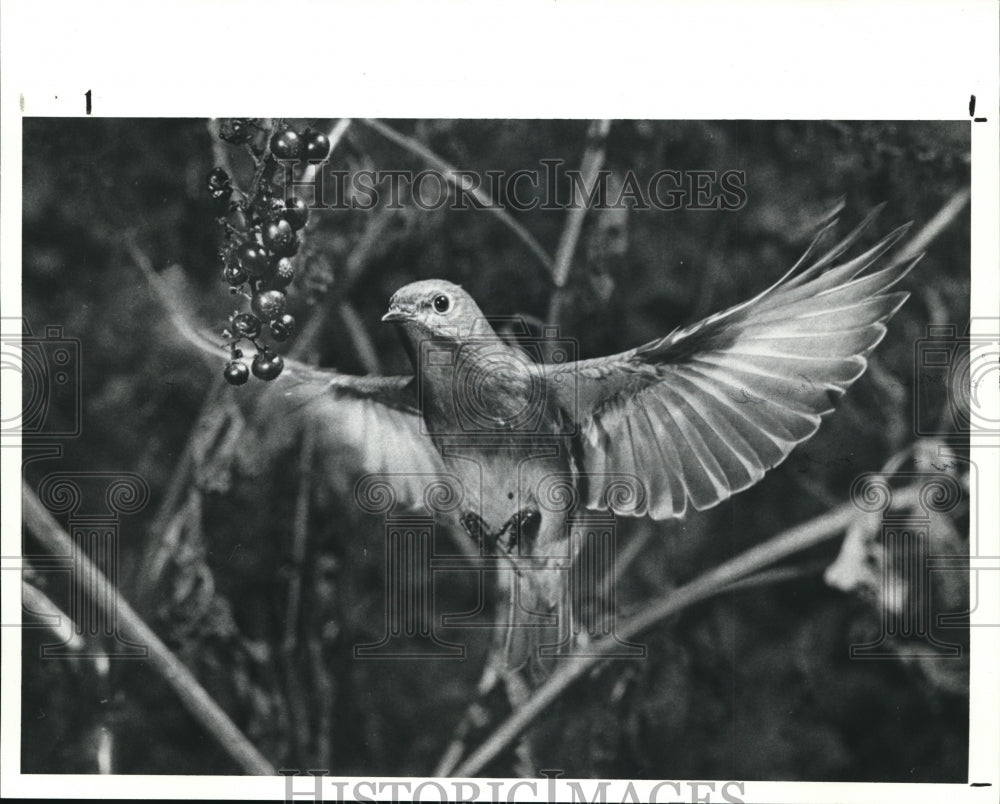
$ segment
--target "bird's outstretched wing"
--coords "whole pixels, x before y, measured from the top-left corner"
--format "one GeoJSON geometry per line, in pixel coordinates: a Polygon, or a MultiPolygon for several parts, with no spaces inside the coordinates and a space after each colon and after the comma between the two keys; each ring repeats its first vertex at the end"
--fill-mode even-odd
{"type": "Polygon", "coordinates": [[[370,474],[381,475],[394,488],[399,506],[409,507],[421,505],[428,484],[446,472],[438,452],[422,425],[413,378],[408,376],[355,376],[311,367],[295,361],[287,361],[285,370],[268,391],[272,398],[265,405],[294,409],[313,426],[310,431],[317,442],[315,453],[329,464],[331,469],[359,477],[370,474]]]}
{"type": "Polygon", "coordinates": [[[872,220],[877,211],[825,254],[817,255],[829,226],[823,229],[797,264],[772,286],[748,301],[630,351],[616,355],[545,368],[550,376],[571,371],[573,382],[559,382],[562,406],[574,414],[580,427],[582,498],[588,507],[661,519],[683,516],[689,504],[701,511],[758,482],[767,470],[784,460],[795,446],[812,436],[838,399],[867,368],[867,356],[886,333],[885,323],[907,299],[908,293],[888,291],[914,266],[916,260],[870,270],[909,227],[900,227],[859,256],[834,266],[872,220]],[[622,474],[636,476],[644,486],[645,498],[619,505],[599,478],[622,474]]]}
{"type": "MultiPolygon", "coordinates": [[[[412,376],[357,376],[311,366],[285,357],[285,369],[276,380],[266,383],[255,382],[231,391],[238,404],[253,408],[252,425],[258,431],[254,451],[266,453],[301,446],[297,439],[307,437],[328,492],[342,496],[359,493],[355,483],[367,475],[380,475],[383,481],[378,494],[391,487],[396,503],[402,509],[418,507],[424,503],[428,487],[447,472],[433,443],[423,428],[412,376]]],[[[211,338],[186,325],[179,329],[184,337],[204,352],[219,357],[220,347],[211,338]]]]}

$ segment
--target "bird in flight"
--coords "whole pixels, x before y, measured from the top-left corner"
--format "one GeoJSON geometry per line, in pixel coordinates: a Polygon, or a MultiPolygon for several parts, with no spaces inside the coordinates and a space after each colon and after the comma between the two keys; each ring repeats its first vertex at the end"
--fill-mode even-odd
{"type": "MultiPolygon", "coordinates": [[[[281,380],[290,394],[305,390],[338,406],[340,417],[359,434],[360,472],[396,476],[399,503],[420,505],[427,476],[446,476],[458,481],[460,523],[482,548],[509,556],[522,607],[538,613],[556,610],[565,592],[565,573],[555,566],[567,550],[567,522],[575,509],[587,508],[666,520],[711,507],[754,484],[817,431],[824,416],[866,369],[868,356],[885,335],[887,322],[909,295],[892,289],[919,259],[884,263],[883,257],[908,229],[900,227],[857,256],[846,258],[876,212],[830,249],[821,248],[832,223],[822,230],[799,261],[771,286],[747,301],[623,353],[576,361],[564,350],[545,363],[499,337],[468,292],[446,280],[417,281],[396,291],[382,320],[399,327],[415,370],[413,376],[352,376],[291,363],[281,380]]],[[[506,645],[510,668],[523,667],[532,644],[515,636],[506,645]]]]}

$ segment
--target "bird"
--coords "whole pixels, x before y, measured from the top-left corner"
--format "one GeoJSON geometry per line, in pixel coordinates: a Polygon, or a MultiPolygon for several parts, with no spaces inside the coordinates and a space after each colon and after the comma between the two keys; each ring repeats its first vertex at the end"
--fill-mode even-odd
{"type": "MultiPolygon", "coordinates": [[[[444,279],[425,279],[405,285],[392,296],[382,321],[398,328],[415,373],[401,376],[356,376],[290,363],[284,382],[287,394],[305,391],[338,406],[357,434],[358,459],[364,472],[401,475],[400,502],[419,503],[423,475],[446,474],[461,483],[460,523],[478,546],[509,558],[508,606],[516,594],[520,612],[557,612],[566,600],[567,522],[575,510],[589,509],[667,521],[703,511],[752,486],[815,433],[849,387],[864,373],[871,352],[885,336],[887,323],[910,295],[894,288],[923,256],[887,261],[884,256],[906,233],[909,223],[895,229],[855,257],[846,257],[878,215],[878,208],[831,247],[826,247],[835,219],[821,229],[800,259],[771,285],[748,300],[624,352],[598,358],[542,360],[499,336],[468,291],[444,279]],[[573,505],[552,505],[552,479],[569,490],[573,505]],[[622,479],[632,482],[623,495],[622,479]]],[[[505,633],[503,651],[511,674],[530,666],[538,641],[516,624],[505,633]]]]}

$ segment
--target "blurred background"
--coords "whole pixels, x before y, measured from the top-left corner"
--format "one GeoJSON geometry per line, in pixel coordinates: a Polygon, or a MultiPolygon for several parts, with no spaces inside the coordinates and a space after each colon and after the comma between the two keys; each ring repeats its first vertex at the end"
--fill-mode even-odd
{"type": "MultiPolygon", "coordinates": [[[[247,187],[252,166],[240,148],[220,142],[208,120],[24,119],[23,311],[36,337],[52,324],[80,343],[80,437],[64,439],[61,458],[28,463],[24,478],[33,489],[54,471],[132,472],[151,489],[148,506],[122,519],[119,588],[267,758],[280,768],[325,768],[335,775],[429,775],[475,696],[489,635],[442,634],[469,647],[465,660],[356,661],[353,645],[378,641],[385,630],[383,523],[359,512],[350,493],[358,477],[357,433],[346,432],[335,408],[309,412],[282,406],[262,381],[234,390],[220,382],[226,354],[207,358],[182,338],[136,262],[146,256],[195,326],[221,332],[237,303],[220,280],[220,230],[204,183],[208,172],[225,158],[237,186],[247,187]]],[[[539,768],[561,768],[568,777],[722,778],[834,781],[966,781],[969,659],[851,661],[848,646],[878,638],[881,621],[871,559],[823,579],[842,546],[839,537],[797,559],[795,578],[722,594],[645,633],[646,660],[609,662],[584,678],[543,715],[532,737],[539,768]]],[[[969,123],[615,121],[596,146],[585,121],[393,120],[386,124],[455,167],[476,172],[538,170],[544,158],[578,170],[588,149],[600,148],[615,183],[632,170],[641,180],[662,169],[745,171],[746,204],[737,210],[592,210],[584,220],[558,316],[561,335],[577,339],[582,358],[622,351],[747,298],[775,281],[803,253],[827,211],[844,196],[843,232],[884,201],[873,239],[910,220],[917,232],[969,185],[969,123]]],[[[966,326],[970,310],[969,218],[967,206],[927,244],[926,256],[904,283],[913,296],[892,321],[867,370],[819,433],[756,486],[714,509],[676,522],[619,521],[620,543],[641,545],[617,590],[620,618],[754,544],[846,502],[856,476],[883,468],[931,471],[939,436],[957,430],[947,387],[914,370],[916,347],[931,325],[966,326]]],[[[488,315],[520,315],[534,327],[549,319],[554,289],[549,269],[502,220],[487,211],[418,208],[403,195],[401,209],[313,211],[289,298],[300,332],[286,347],[300,359],[352,373],[409,373],[409,362],[391,327],[378,324],[390,295],[406,282],[438,276],[464,285],[488,315]]],[[[50,631],[24,631],[22,751],[23,772],[224,774],[240,772],[145,661],[40,660],[50,631]]],[[[422,170],[426,159],[360,122],[349,127],[329,160],[337,170],[422,170]]],[[[568,221],[566,209],[509,213],[553,256],[568,221]]],[[[969,517],[962,506],[932,524],[932,551],[967,553],[969,517]]],[[[476,606],[477,590],[461,573],[439,573],[434,589],[440,611],[464,611],[476,606]]],[[[962,572],[936,573],[935,611],[963,612],[969,604],[962,572]]],[[[66,576],[38,571],[27,578],[57,605],[67,606],[66,576]]],[[[75,417],[71,398],[54,397],[45,415],[52,430],[75,417]]],[[[336,120],[292,121],[330,132],[336,120]]],[[[961,626],[940,637],[968,647],[961,626]]],[[[40,554],[39,544],[26,532],[25,555],[40,554]]],[[[946,465],[968,485],[968,472],[946,465]]]]}

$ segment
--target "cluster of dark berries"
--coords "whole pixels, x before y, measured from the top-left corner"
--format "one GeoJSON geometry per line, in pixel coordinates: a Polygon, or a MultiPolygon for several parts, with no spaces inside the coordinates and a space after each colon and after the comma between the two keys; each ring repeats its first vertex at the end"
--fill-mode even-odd
{"type": "Polygon", "coordinates": [[[292,160],[299,160],[305,163],[316,162],[322,162],[328,158],[330,151],[330,143],[328,137],[321,132],[307,129],[301,134],[290,127],[275,133],[270,140],[270,149],[275,158],[283,161],[292,160]]]}
{"type": "Polygon", "coordinates": [[[227,238],[219,250],[223,279],[230,287],[232,293],[249,299],[251,312],[234,312],[224,333],[229,340],[231,359],[224,369],[225,380],[233,385],[243,385],[252,373],[260,379],[271,380],[280,375],[284,366],[281,356],[272,351],[262,339],[266,332],[275,341],[286,341],[295,330],[295,319],[286,312],[286,289],[294,280],[295,270],[292,260],[301,248],[300,235],[309,218],[309,206],[297,196],[282,198],[275,194],[275,176],[280,163],[295,160],[303,164],[322,162],[330,155],[330,143],[325,134],[308,129],[302,134],[287,126],[270,132],[256,119],[235,118],[224,121],[220,127],[220,137],[229,143],[246,146],[253,158],[256,166],[252,189],[234,201],[233,180],[223,168],[217,166],[208,174],[207,185],[227,238]],[[244,352],[239,347],[242,341],[249,341],[257,351],[249,369],[241,360],[244,352]],[[228,216],[238,214],[240,225],[235,225],[228,216]]]}

